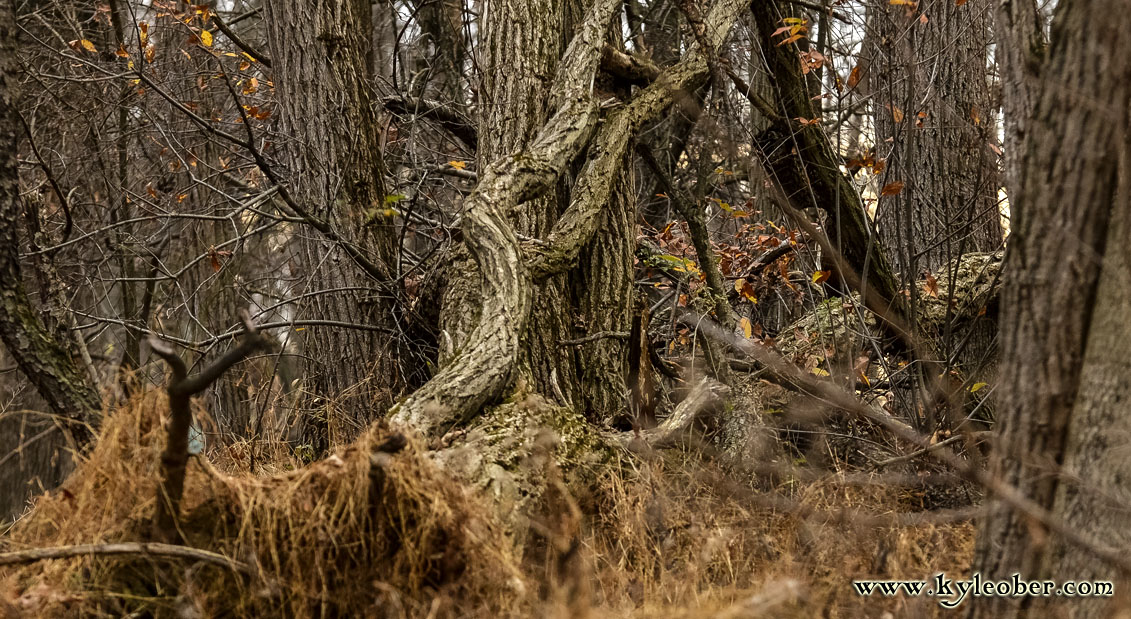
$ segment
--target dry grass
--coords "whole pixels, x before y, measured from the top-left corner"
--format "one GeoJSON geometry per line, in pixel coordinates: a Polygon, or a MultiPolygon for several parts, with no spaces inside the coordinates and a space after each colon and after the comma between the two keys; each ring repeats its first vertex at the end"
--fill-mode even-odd
{"type": "MultiPolygon", "coordinates": [[[[968,572],[973,534],[970,524],[864,525],[844,516],[846,507],[876,514],[894,514],[901,502],[886,486],[851,486],[825,481],[769,487],[765,479],[736,484],[737,476],[691,454],[671,450],[645,459],[626,459],[624,468],[606,471],[590,487],[567,489],[552,464],[545,469],[548,488],[532,518],[521,557],[483,501],[439,470],[414,446],[373,466],[370,454],[386,433],[373,429],[331,457],[303,467],[280,454],[247,473],[247,446],[221,450],[216,465],[196,460],[188,470],[182,527],[187,544],[221,553],[254,567],[250,575],[217,566],[143,557],[84,557],[52,560],[0,570],[0,617],[5,601],[27,617],[117,616],[238,617],[433,617],[456,616],[814,617],[931,616],[940,608],[931,599],[857,598],[850,585],[854,578],[928,578],[940,570],[957,576],[968,572]],[[785,498],[796,510],[766,499],[785,498]]],[[[0,540],[4,550],[143,540],[154,505],[164,395],[150,391],[106,420],[98,446],[63,487],[45,497],[0,540]]]]}

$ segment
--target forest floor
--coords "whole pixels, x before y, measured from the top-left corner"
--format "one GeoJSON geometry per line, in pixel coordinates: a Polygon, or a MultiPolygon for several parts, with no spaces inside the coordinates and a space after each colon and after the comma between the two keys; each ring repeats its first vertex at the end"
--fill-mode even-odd
{"type": "Polygon", "coordinates": [[[42,497],[0,537],[0,553],[91,543],[102,547],[73,557],[0,566],[0,617],[147,616],[196,617],[499,617],[927,617],[948,614],[937,598],[856,594],[852,582],[858,579],[932,579],[936,573],[963,579],[973,556],[973,523],[912,512],[906,492],[880,480],[841,475],[760,477],[739,475],[690,449],[663,450],[605,467],[582,486],[566,482],[551,460],[526,464],[543,467],[548,489],[533,512],[504,524],[478,491],[452,481],[412,441],[399,453],[381,453],[389,431],[375,428],[324,460],[305,465],[271,446],[239,444],[219,449],[190,463],[180,524],[184,545],[214,553],[193,558],[163,556],[163,547],[138,548],[111,555],[109,544],[146,542],[156,497],[164,394],[153,390],[106,418],[96,447],[62,487],[42,497]]]}

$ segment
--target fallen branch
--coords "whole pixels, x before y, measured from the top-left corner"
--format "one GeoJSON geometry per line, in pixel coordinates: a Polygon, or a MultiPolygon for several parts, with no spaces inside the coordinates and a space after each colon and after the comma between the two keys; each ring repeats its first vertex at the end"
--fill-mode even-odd
{"type": "Polygon", "coordinates": [[[254,572],[249,565],[215,552],[186,546],[157,543],[134,543],[85,544],[45,548],[40,548],[4,553],[0,553],[0,566],[28,564],[44,560],[68,558],[91,555],[140,555],[164,558],[190,559],[226,567],[238,572],[250,575],[254,572]]]}
{"type": "Polygon", "coordinates": [[[699,418],[705,413],[711,412],[729,391],[726,386],[708,377],[703,377],[677,406],[673,412],[657,427],[643,430],[620,432],[616,438],[624,445],[631,447],[641,439],[652,448],[670,447],[677,444],[681,437],[685,436],[699,418]]]}

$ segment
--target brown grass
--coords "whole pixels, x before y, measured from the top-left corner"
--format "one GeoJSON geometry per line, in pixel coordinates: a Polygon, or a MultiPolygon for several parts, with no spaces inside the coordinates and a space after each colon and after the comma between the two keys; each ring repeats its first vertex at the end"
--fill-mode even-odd
{"type": "MultiPolygon", "coordinates": [[[[933,599],[857,598],[850,584],[855,578],[928,578],[939,571],[960,577],[968,572],[973,536],[971,524],[880,525],[854,522],[845,509],[893,515],[901,504],[893,489],[883,485],[851,486],[827,480],[769,487],[766,480],[737,475],[691,453],[671,451],[646,459],[625,459],[623,468],[606,470],[590,487],[567,489],[553,466],[546,467],[548,489],[532,516],[521,557],[484,501],[434,466],[415,444],[382,462],[380,491],[371,491],[371,451],[388,433],[376,428],[328,458],[304,467],[280,453],[247,473],[248,446],[220,449],[215,463],[197,460],[189,466],[182,529],[188,545],[219,552],[254,567],[250,575],[213,565],[140,557],[81,557],[0,569],[0,617],[6,601],[26,617],[120,616],[237,617],[494,617],[498,616],[691,617],[817,617],[931,616],[941,613],[933,599]]],[[[73,544],[144,541],[154,504],[164,395],[156,391],[140,396],[105,420],[99,444],[62,488],[45,497],[0,540],[3,551],[73,544]]]]}

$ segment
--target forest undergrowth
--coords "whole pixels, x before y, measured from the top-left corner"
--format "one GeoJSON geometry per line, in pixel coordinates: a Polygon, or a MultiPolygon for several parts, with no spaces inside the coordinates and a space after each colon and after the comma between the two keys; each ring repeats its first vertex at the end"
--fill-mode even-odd
{"type": "Polygon", "coordinates": [[[180,526],[183,545],[202,551],[198,557],[166,556],[161,546],[128,547],[113,555],[114,544],[147,543],[156,497],[165,393],[150,390],[107,416],[97,444],[63,486],[43,496],[0,537],[0,549],[8,553],[83,544],[97,548],[75,556],[0,566],[0,615],[6,617],[143,616],[196,617],[457,617],[537,616],[558,617],[816,617],[932,616],[942,611],[934,598],[859,597],[852,588],[852,579],[931,578],[936,573],[966,574],[973,554],[973,524],[916,518],[896,485],[835,475],[791,476],[743,475],[692,447],[628,454],[588,476],[588,484],[567,483],[551,458],[532,458],[521,466],[543,467],[548,489],[527,516],[494,513],[483,497],[492,490],[456,482],[432,461],[419,443],[377,426],[326,458],[306,465],[278,446],[242,443],[217,448],[189,463],[180,526]]]}

